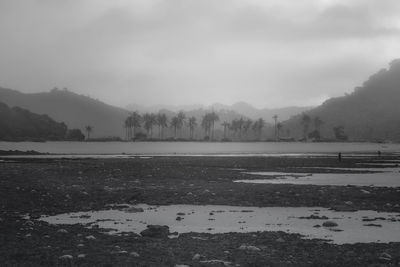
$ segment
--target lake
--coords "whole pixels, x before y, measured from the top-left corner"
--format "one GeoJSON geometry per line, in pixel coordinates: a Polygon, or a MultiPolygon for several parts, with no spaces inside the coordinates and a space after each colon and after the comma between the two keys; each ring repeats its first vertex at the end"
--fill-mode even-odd
{"type": "Polygon", "coordinates": [[[145,155],[228,155],[259,155],[306,154],[310,153],[314,154],[343,153],[376,153],[378,150],[385,153],[393,153],[400,152],[400,144],[360,143],[313,143],[291,142],[191,142],[46,142],[42,143],[38,142],[0,142],[0,150],[20,150],[22,151],[33,150],[44,153],[100,155],[109,154],[115,155],[122,154],[145,155]]]}

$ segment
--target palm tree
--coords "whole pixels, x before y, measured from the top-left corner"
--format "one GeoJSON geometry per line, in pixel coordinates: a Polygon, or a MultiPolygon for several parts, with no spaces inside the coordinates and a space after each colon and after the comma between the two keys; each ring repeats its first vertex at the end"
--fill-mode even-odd
{"type": "Polygon", "coordinates": [[[176,116],[174,116],[171,120],[170,126],[174,128],[174,139],[176,139],[177,131],[178,126],[179,128],[179,118],[176,116]]]}
{"type": "Polygon", "coordinates": [[[224,128],[223,138],[226,139],[226,130],[229,129],[230,125],[228,122],[225,121],[221,124],[224,128]]]}
{"type": "Polygon", "coordinates": [[[274,123],[275,127],[274,125],[275,133],[275,140],[276,142],[278,138],[277,127],[277,123],[278,115],[275,114],[272,118],[274,119],[274,123]]]}
{"type": "Polygon", "coordinates": [[[180,137],[182,137],[181,134],[181,130],[184,124],[185,119],[186,117],[183,111],[179,111],[176,117],[177,117],[178,121],[177,128],[178,128],[180,133],[180,137]]]}
{"type": "Polygon", "coordinates": [[[163,137],[163,129],[168,126],[167,124],[168,122],[166,114],[164,113],[161,114],[159,113],[156,118],[156,124],[158,125],[159,129],[159,138],[162,139],[163,137]]]}
{"type": "Polygon", "coordinates": [[[247,134],[247,133],[250,128],[252,124],[253,123],[251,119],[246,119],[248,120],[245,120],[243,124],[243,129],[246,136],[247,134]]]}
{"type": "Polygon", "coordinates": [[[93,127],[89,125],[87,125],[86,127],[85,125],[85,129],[87,134],[87,140],[91,139],[90,138],[90,134],[93,130],[93,127]]]}
{"type": "Polygon", "coordinates": [[[306,142],[307,140],[307,136],[311,120],[310,116],[304,113],[303,112],[301,120],[301,124],[303,127],[303,137],[306,142]]]}
{"type": "Polygon", "coordinates": [[[239,139],[242,140],[242,130],[244,123],[245,122],[243,118],[242,117],[238,120],[237,121],[237,126],[239,130],[239,139]]]}
{"type": "Polygon", "coordinates": [[[193,116],[189,118],[188,123],[189,128],[190,132],[190,139],[193,139],[194,128],[197,126],[196,118],[193,116]]]}
{"type": "Polygon", "coordinates": [[[213,110],[212,112],[208,114],[209,119],[212,129],[211,136],[211,140],[215,139],[214,138],[214,130],[215,122],[219,120],[219,118],[218,114],[216,114],[213,110]]]}
{"type": "Polygon", "coordinates": [[[153,132],[153,127],[156,122],[156,115],[152,113],[146,113],[143,115],[144,127],[146,129],[148,136],[150,133],[150,138],[152,138],[153,132]]]}
{"type": "Polygon", "coordinates": [[[202,118],[202,120],[201,125],[203,129],[204,127],[205,133],[205,138],[210,136],[211,123],[209,113],[206,113],[202,118]]]}
{"type": "Polygon", "coordinates": [[[255,121],[252,128],[254,132],[256,132],[258,135],[258,139],[261,140],[261,136],[262,130],[263,129],[265,125],[265,121],[261,118],[259,118],[259,119],[255,121]]]}
{"type": "Polygon", "coordinates": [[[137,111],[134,111],[130,116],[130,139],[135,138],[136,134],[136,130],[140,127],[141,127],[142,117],[137,111]],[[132,131],[133,128],[133,133],[132,131]]]}
{"type": "Polygon", "coordinates": [[[278,122],[276,126],[277,130],[277,138],[279,141],[280,137],[280,132],[283,127],[283,126],[279,121],[279,124],[278,122]]]}

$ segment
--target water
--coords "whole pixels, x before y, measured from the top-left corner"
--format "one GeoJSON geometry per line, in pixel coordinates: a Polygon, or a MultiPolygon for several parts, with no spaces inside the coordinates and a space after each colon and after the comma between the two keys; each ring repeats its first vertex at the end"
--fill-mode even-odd
{"type": "Polygon", "coordinates": [[[336,244],[353,243],[361,242],[365,243],[372,242],[400,242],[400,214],[364,210],[353,212],[338,212],[319,207],[249,207],[208,205],[204,206],[187,205],[152,206],[141,204],[134,206],[126,205],[127,209],[114,209],[97,211],[69,213],[52,216],[43,216],[41,220],[54,224],[83,224],[90,228],[97,224],[100,228],[112,230],[108,234],[117,234],[125,232],[132,232],[139,233],[150,224],[170,226],[170,232],[186,233],[190,232],[203,233],[253,232],[262,231],[281,231],[301,234],[305,238],[315,238],[329,240],[336,244]],[[339,226],[330,228],[321,226],[327,219],[336,222],[339,226]],[[304,218],[312,215],[328,217],[323,219],[316,219],[304,218]],[[137,212],[136,208],[142,208],[144,212],[137,212]],[[177,220],[178,215],[183,220],[177,220]],[[373,223],[375,226],[366,226],[373,223]],[[322,227],[314,227],[318,224],[322,227]]]}
{"type": "MultiPolygon", "coordinates": [[[[345,186],[349,185],[358,186],[392,187],[400,187],[400,167],[394,168],[321,168],[326,169],[349,171],[370,171],[373,173],[301,173],[269,172],[244,172],[244,173],[261,176],[265,176],[267,178],[259,179],[254,179],[236,180],[233,182],[260,184],[286,184],[309,185],[319,185],[324,186],[328,185],[339,186],[345,186]]],[[[384,164],[375,163],[374,166],[383,166],[384,164]]]]}
{"type": "Polygon", "coordinates": [[[355,143],[312,143],[290,142],[231,142],[227,143],[215,142],[46,142],[42,143],[36,142],[0,142],[0,150],[19,150],[24,151],[29,150],[33,150],[44,153],[71,154],[82,154],[91,155],[95,154],[112,155],[124,154],[171,155],[177,154],[183,155],[226,154],[237,154],[241,155],[250,154],[256,155],[261,154],[282,154],[327,153],[375,153],[379,150],[383,152],[391,153],[400,151],[400,144],[355,143]]]}

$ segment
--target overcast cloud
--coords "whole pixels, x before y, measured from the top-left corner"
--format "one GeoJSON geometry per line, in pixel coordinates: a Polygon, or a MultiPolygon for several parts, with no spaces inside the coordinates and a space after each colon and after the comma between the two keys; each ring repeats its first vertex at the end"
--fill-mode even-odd
{"type": "Polygon", "coordinates": [[[400,57],[400,1],[392,0],[165,0],[0,0],[0,86],[31,92],[47,91],[56,86],[94,97],[115,105],[124,106],[130,103],[149,104],[210,104],[216,102],[231,104],[238,101],[245,101],[259,107],[279,107],[291,105],[317,105],[329,97],[343,95],[362,83],[369,75],[386,66],[392,59],[400,57]]]}

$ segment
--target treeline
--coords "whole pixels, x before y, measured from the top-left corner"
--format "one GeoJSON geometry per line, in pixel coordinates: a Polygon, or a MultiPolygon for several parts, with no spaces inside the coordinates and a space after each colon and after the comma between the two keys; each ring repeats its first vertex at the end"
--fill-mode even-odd
{"type": "Polygon", "coordinates": [[[187,116],[182,110],[175,115],[169,117],[164,113],[147,113],[141,114],[138,112],[133,112],[126,118],[124,123],[125,135],[125,140],[194,140],[217,141],[229,141],[233,140],[244,141],[257,141],[266,140],[266,132],[264,131],[267,125],[264,119],[260,118],[254,121],[250,119],[242,117],[227,121],[221,121],[219,116],[215,111],[206,112],[202,117],[187,116]]]}
{"type": "Polygon", "coordinates": [[[75,141],[79,141],[84,140],[85,137],[79,129],[73,129],[69,130],[66,125],[66,124],[54,121],[53,119],[46,115],[40,115],[18,107],[9,107],[5,104],[0,102],[0,140],[7,141],[45,141],[49,140],[54,141],[68,140],[75,141]]]}

